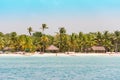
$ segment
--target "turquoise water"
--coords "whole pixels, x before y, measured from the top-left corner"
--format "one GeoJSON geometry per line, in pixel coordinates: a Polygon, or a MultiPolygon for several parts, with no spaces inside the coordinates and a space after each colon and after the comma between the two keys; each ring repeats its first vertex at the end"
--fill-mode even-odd
{"type": "Polygon", "coordinates": [[[75,57],[0,57],[0,80],[120,80],[120,57],[106,56],[83,56],[79,57],[73,56],[75,57]]]}

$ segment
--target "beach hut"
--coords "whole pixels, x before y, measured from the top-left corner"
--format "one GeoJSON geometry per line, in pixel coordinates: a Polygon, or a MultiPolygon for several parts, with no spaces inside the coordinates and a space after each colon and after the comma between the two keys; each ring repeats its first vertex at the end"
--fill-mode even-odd
{"type": "Polygon", "coordinates": [[[52,51],[59,51],[59,48],[55,47],[57,46],[52,45],[50,46],[45,50],[52,51]]]}
{"type": "Polygon", "coordinates": [[[3,53],[6,52],[7,53],[13,49],[9,47],[4,47],[3,49],[3,53]]]}
{"type": "Polygon", "coordinates": [[[50,46],[45,50],[53,52],[55,52],[56,54],[57,57],[57,52],[59,51],[59,48],[55,47],[57,46],[52,45],[50,46]]]}
{"type": "Polygon", "coordinates": [[[96,53],[105,53],[106,51],[105,47],[101,46],[94,46],[90,48],[92,49],[91,50],[95,52],[96,53]]]}
{"type": "Polygon", "coordinates": [[[10,47],[6,47],[2,50],[7,51],[11,50],[11,48],[10,47]]]}

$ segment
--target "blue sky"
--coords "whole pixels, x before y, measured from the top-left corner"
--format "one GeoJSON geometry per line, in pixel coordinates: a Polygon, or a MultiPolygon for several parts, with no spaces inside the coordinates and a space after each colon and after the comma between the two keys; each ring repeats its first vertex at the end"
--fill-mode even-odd
{"type": "Polygon", "coordinates": [[[55,34],[53,33],[57,32],[59,27],[64,27],[66,28],[68,33],[84,31],[82,32],[91,32],[102,31],[106,30],[113,31],[118,30],[120,25],[120,0],[0,0],[0,31],[5,33],[15,31],[21,34],[27,34],[27,27],[32,26],[34,30],[35,31],[39,31],[40,28],[42,23],[46,23],[50,29],[46,30],[46,33],[51,34],[55,34]]]}

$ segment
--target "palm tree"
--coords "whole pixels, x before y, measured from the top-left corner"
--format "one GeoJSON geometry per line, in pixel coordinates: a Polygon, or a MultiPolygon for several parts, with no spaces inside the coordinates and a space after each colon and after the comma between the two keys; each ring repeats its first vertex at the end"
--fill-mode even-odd
{"type": "Polygon", "coordinates": [[[118,52],[119,50],[118,44],[119,46],[120,44],[120,31],[116,31],[114,32],[115,38],[114,42],[115,46],[115,52],[118,52]]]}
{"type": "Polygon", "coordinates": [[[4,48],[5,44],[4,37],[5,37],[3,33],[1,31],[0,34],[0,50],[2,50],[4,48]]]}
{"type": "Polygon", "coordinates": [[[44,34],[44,30],[49,28],[47,26],[46,24],[42,24],[42,29],[41,27],[42,31],[43,35],[44,34]]]}
{"type": "Polygon", "coordinates": [[[59,45],[60,51],[62,51],[63,45],[63,40],[64,36],[66,33],[66,29],[64,27],[60,27],[62,28],[59,28],[60,38],[60,44],[59,45]]]}
{"type": "Polygon", "coordinates": [[[84,36],[83,32],[79,32],[78,37],[77,44],[78,42],[79,51],[81,51],[82,53],[83,49],[83,44],[84,40],[83,42],[83,36],[84,36]]]}
{"type": "Polygon", "coordinates": [[[33,37],[39,37],[37,38],[42,37],[42,33],[40,32],[35,32],[34,34],[33,32],[33,37]]]}
{"type": "Polygon", "coordinates": [[[103,34],[101,32],[97,32],[96,34],[96,38],[95,39],[98,46],[103,46],[103,39],[104,41],[103,34]]]}
{"type": "Polygon", "coordinates": [[[0,31],[0,36],[3,37],[5,35],[1,32],[0,31]]]}
{"type": "Polygon", "coordinates": [[[9,33],[8,33],[4,35],[4,39],[5,45],[4,47],[10,47],[11,41],[11,39],[9,38],[11,38],[9,33]]]}
{"type": "Polygon", "coordinates": [[[114,45],[112,45],[111,36],[110,38],[111,34],[107,31],[105,31],[103,35],[103,40],[104,38],[103,42],[103,46],[107,49],[105,50],[110,51],[113,50],[110,48],[114,45]]]}
{"type": "MultiPolygon", "coordinates": [[[[42,30],[42,37],[44,40],[45,35],[43,35],[44,34],[44,30],[49,28],[47,26],[46,24],[42,24],[42,29],[41,27],[42,30]]],[[[45,44],[43,40],[43,54],[45,50],[45,44]]]]}
{"type": "Polygon", "coordinates": [[[34,32],[32,37],[33,41],[33,45],[35,46],[37,51],[41,51],[42,46],[41,42],[42,32],[34,32]]]}
{"type": "Polygon", "coordinates": [[[30,33],[34,31],[33,30],[32,27],[30,27],[26,30],[28,30],[30,37],[32,34],[30,33]]]}
{"type": "Polygon", "coordinates": [[[19,50],[24,51],[28,50],[27,51],[29,50],[30,52],[34,46],[33,47],[33,42],[31,37],[26,35],[20,35],[18,38],[19,46],[19,50]]]}
{"type": "Polygon", "coordinates": [[[0,50],[4,48],[4,41],[3,37],[0,37],[0,50]]]}
{"type": "Polygon", "coordinates": [[[49,43],[49,40],[47,36],[42,36],[41,39],[43,51],[44,54],[45,50],[45,46],[46,48],[48,41],[49,43]]]}
{"type": "Polygon", "coordinates": [[[70,37],[71,48],[72,47],[71,49],[75,52],[78,45],[77,42],[77,37],[78,39],[77,34],[73,33],[72,34],[70,37]]]}
{"type": "Polygon", "coordinates": [[[65,34],[66,33],[66,29],[64,27],[60,27],[62,28],[59,28],[59,33],[61,34],[65,34]]]}
{"type": "Polygon", "coordinates": [[[17,39],[18,37],[16,32],[11,32],[10,35],[10,47],[15,51],[17,49],[17,45],[20,43],[17,43],[17,39]]]}

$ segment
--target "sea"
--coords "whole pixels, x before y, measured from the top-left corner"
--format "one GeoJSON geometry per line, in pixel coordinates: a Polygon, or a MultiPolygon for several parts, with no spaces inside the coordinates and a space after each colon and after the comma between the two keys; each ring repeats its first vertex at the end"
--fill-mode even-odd
{"type": "Polygon", "coordinates": [[[59,57],[52,56],[54,57],[34,57],[30,56],[20,57],[2,57],[4,56],[0,57],[0,80],[120,80],[120,56],[78,56],[80,57],[76,56],[59,57]]]}

